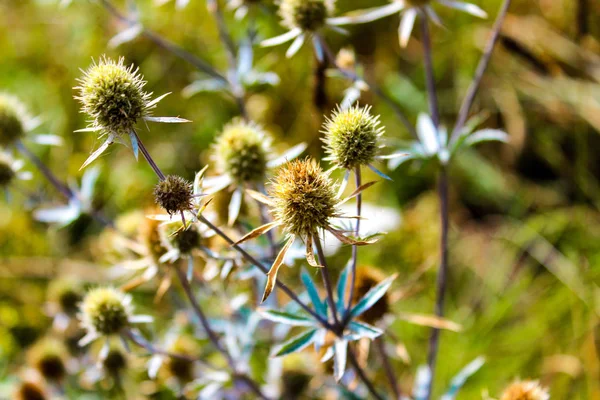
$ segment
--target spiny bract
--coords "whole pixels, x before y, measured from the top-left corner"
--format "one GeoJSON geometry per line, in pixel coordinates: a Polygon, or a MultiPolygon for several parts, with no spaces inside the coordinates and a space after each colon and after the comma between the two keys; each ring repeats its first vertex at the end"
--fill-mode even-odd
{"type": "Polygon", "coordinates": [[[259,182],[264,180],[267,167],[267,160],[270,149],[270,139],[264,131],[258,124],[251,122],[246,122],[240,119],[236,119],[225,126],[215,145],[215,159],[218,169],[222,172],[228,174],[236,183],[244,183],[259,182]]]}
{"type": "Polygon", "coordinates": [[[154,189],[154,195],[156,203],[171,215],[180,212],[186,211],[191,209],[193,196],[191,183],[178,176],[170,175],[156,185],[154,189]]]}
{"type": "Polygon", "coordinates": [[[15,97],[4,93],[0,93],[0,146],[7,146],[12,144],[17,140],[21,139],[24,135],[26,130],[25,125],[25,121],[27,118],[26,110],[23,104],[15,97]]]}
{"type": "Polygon", "coordinates": [[[331,118],[327,119],[323,129],[324,136],[325,150],[329,156],[325,159],[334,163],[337,167],[347,169],[353,169],[360,166],[370,164],[375,158],[379,149],[379,137],[383,134],[383,129],[380,125],[379,117],[370,114],[371,106],[359,107],[358,105],[346,110],[339,109],[332,114],[331,118]]]}
{"type": "Polygon", "coordinates": [[[81,85],[75,88],[80,92],[77,98],[82,104],[82,111],[87,114],[93,119],[92,126],[106,133],[117,135],[129,134],[139,119],[148,115],[149,109],[148,105],[150,94],[143,90],[146,83],[133,65],[126,67],[122,57],[116,62],[108,57],[102,57],[98,63],[94,63],[84,74],[84,78],[77,80],[81,85]]]}
{"type": "Polygon", "coordinates": [[[308,32],[316,31],[324,26],[329,15],[333,12],[334,4],[334,0],[281,0],[279,12],[285,26],[291,29],[297,28],[308,32]]]}
{"type": "Polygon", "coordinates": [[[336,206],[338,202],[336,198],[336,189],[334,183],[315,161],[308,159],[302,160],[294,160],[281,167],[271,187],[270,194],[275,202],[273,210],[276,219],[288,233],[305,237],[315,234],[319,228],[323,229],[329,226],[329,219],[335,216],[337,212],[336,206]]]}
{"type": "Polygon", "coordinates": [[[130,306],[123,293],[113,288],[96,288],[87,293],[83,301],[81,308],[82,316],[81,316],[83,325],[88,329],[92,329],[98,333],[104,335],[109,335],[118,333],[123,329],[129,326],[129,318],[131,314],[130,306]]]}
{"type": "Polygon", "coordinates": [[[516,381],[507,387],[499,400],[549,400],[550,398],[548,391],[544,388],[536,381],[516,381]]]}

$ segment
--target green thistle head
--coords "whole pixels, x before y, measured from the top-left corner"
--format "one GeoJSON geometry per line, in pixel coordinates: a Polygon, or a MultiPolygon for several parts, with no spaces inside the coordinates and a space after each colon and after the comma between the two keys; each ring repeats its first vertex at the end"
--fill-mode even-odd
{"type": "Polygon", "coordinates": [[[224,127],[214,146],[215,154],[215,161],[217,166],[220,171],[227,174],[237,183],[244,183],[259,182],[264,180],[267,168],[267,162],[270,149],[270,139],[261,127],[257,124],[250,122],[246,122],[240,119],[235,119],[224,127]]]}
{"type": "Polygon", "coordinates": [[[294,160],[282,166],[273,182],[269,193],[275,202],[273,209],[275,219],[280,222],[286,231],[291,234],[298,235],[303,238],[315,234],[319,228],[325,228],[329,226],[329,220],[337,214],[336,188],[333,182],[315,161],[308,158],[304,160],[294,160]]]}
{"type": "Polygon", "coordinates": [[[279,8],[279,12],[285,26],[291,29],[299,28],[303,31],[313,32],[318,30],[324,26],[328,17],[333,12],[334,4],[334,0],[281,0],[279,8]]]}
{"type": "Polygon", "coordinates": [[[9,154],[4,152],[0,152],[0,187],[5,187],[9,185],[13,180],[16,176],[16,173],[13,167],[14,160],[12,158],[9,154]]]}
{"type": "Polygon", "coordinates": [[[147,115],[151,107],[148,107],[150,94],[143,90],[146,83],[133,65],[126,67],[122,57],[116,62],[108,57],[102,57],[98,63],[94,63],[84,74],[83,78],[77,81],[81,84],[74,89],[80,90],[77,99],[82,103],[82,111],[92,118],[92,126],[108,133],[116,135],[129,134],[139,119],[147,115]]]}
{"type": "Polygon", "coordinates": [[[26,132],[26,127],[27,111],[23,104],[15,97],[4,93],[0,93],[0,146],[7,146],[22,138],[26,132]]]}
{"type": "Polygon", "coordinates": [[[109,335],[118,333],[129,326],[129,319],[131,312],[129,301],[125,294],[113,288],[97,288],[88,292],[83,301],[81,308],[82,315],[81,316],[82,324],[86,329],[91,330],[103,335],[109,335]]]}
{"type": "Polygon", "coordinates": [[[361,107],[355,106],[346,110],[339,109],[332,114],[331,118],[326,121],[323,128],[325,149],[329,156],[325,159],[334,163],[337,167],[350,170],[361,166],[370,164],[374,159],[378,152],[379,148],[379,139],[383,132],[383,128],[378,125],[380,125],[379,116],[372,116],[370,112],[371,108],[370,106],[361,107]]]}
{"type": "Polygon", "coordinates": [[[46,396],[44,388],[35,382],[25,381],[18,388],[15,395],[16,400],[45,400],[50,398],[46,396]]]}
{"type": "Polygon", "coordinates": [[[65,377],[67,372],[65,364],[64,355],[67,354],[67,350],[61,342],[53,339],[43,339],[32,347],[28,354],[28,358],[29,364],[35,368],[47,381],[54,382],[60,381],[65,377]]]}
{"type": "Polygon", "coordinates": [[[55,280],[50,285],[48,289],[48,300],[58,305],[60,311],[69,316],[74,316],[77,312],[79,308],[79,304],[83,298],[81,286],[76,282],[72,280],[55,280]]]}
{"type": "Polygon", "coordinates": [[[154,189],[154,195],[156,203],[171,215],[177,213],[192,209],[193,206],[192,201],[193,199],[192,184],[179,176],[170,175],[156,185],[154,189]]]}

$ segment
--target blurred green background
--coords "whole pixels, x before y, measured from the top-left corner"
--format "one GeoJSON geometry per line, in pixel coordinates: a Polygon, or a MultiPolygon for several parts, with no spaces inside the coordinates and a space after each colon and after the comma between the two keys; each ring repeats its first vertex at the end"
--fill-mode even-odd
{"type": "MultiPolygon", "coordinates": [[[[442,333],[437,389],[441,389],[460,368],[481,354],[488,363],[468,382],[459,398],[477,399],[485,389],[494,396],[515,377],[538,378],[551,389],[552,399],[600,399],[600,38],[600,3],[592,0],[514,0],[473,111],[486,113],[485,126],[507,129],[511,145],[490,144],[462,153],[451,169],[451,225],[450,274],[447,318],[463,326],[462,333],[442,333]]],[[[93,134],[72,132],[87,125],[73,96],[80,72],[104,54],[138,65],[154,94],[173,93],[160,103],[155,115],[185,117],[194,123],[179,125],[155,124],[141,136],[163,170],[190,178],[210,160],[208,148],[221,127],[238,114],[234,101],[219,93],[203,93],[184,99],[181,90],[201,75],[191,66],[142,37],[110,50],[106,43],[124,27],[96,3],[80,0],[61,8],[55,0],[1,0],[0,5],[0,89],[19,96],[45,122],[38,132],[54,133],[66,139],[64,147],[36,148],[36,153],[64,179],[79,179],[79,167],[98,143],[93,134]]],[[[64,230],[56,230],[31,220],[31,210],[39,201],[61,203],[61,197],[35,172],[33,181],[0,206],[0,378],[13,379],[24,360],[23,350],[47,329],[49,322],[42,309],[47,281],[68,273],[86,281],[95,281],[104,264],[98,261],[100,225],[83,218],[64,230]],[[35,200],[26,201],[26,193],[34,193],[35,200]]],[[[367,203],[389,207],[401,214],[402,222],[377,245],[362,250],[361,262],[398,275],[393,313],[400,317],[389,328],[405,347],[411,359],[394,359],[403,386],[409,388],[417,365],[424,362],[429,329],[402,321],[405,313],[432,313],[433,307],[439,224],[435,169],[430,165],[409,163],[390,173],[395,181],[378,184],[365,195],[367,203]]],[[[258,69],[277,72],[281,84],[249,91],[247,98],[249,114],[274,134],[276,147],[284,149],[303,140],[309,142],[311,155],[322,157],[318,133],[324,117],[342,98],[347,82],[332,78],[327,81],[327,105],[318,107],[314,103],[315,59],[307,45],[291,60],[285,59],[285,46],[272,49],[255,48],[258,69]]],[[[351,27],[348,38],[334,33],[326,35],[334,51],[345,45],[354,48],[368,78],[379,83],[414,122],[419,112],[427,112],[421,47],[417,33],[405,50],[397,44],[398,16],[367,25],[351,27]]],[[[437,6],[446,27],[433,29],[434,57],[443,124],[452,125],[492,24],[437,6]]],[[[146,0],[137,2],[143,25],[225,70],[227,61],[213,21],[202,0],[192,0],[186,10],[176,10],[172,1],[159,7],[146,0]]],[[[113,219],[148,205],[155,179],[151,169],[134,159],[127,148],[116,146],[96,163],[103,166],[95,204],[113,219]]],[[[367,92],[360,101],[373,104],[375,112],[381,114],[390,146],[410,137],[389,107],[367,92]]],[[[267,38],[283,32],[271,1],[256,17],[259,38],[267,38]]],[[[339,12],[386,3],[378,0],[346,0],[338,3],[339,12]]],[[[249,23],[235,21],[229,11],[225,15],[236,39],[245,38],[249,23]]],[[[475,0],[494,19],[501,0],[475,0]]],[[[348,255],[345,249],[333,260],[341,267],[348,255]]],[[[294,284],[296,271],[286,271],[286,280],[294,284]]],[[[125,2],[114,2],[123,10],[125,2]]]]}

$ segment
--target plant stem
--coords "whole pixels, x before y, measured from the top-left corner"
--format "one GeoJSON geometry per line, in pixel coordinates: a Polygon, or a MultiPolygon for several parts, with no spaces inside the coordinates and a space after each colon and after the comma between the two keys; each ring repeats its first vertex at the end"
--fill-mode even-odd
{"type": "MultiPolygon", "coordinates": [[[[163,38],[159,35],[149,30],[144,28],[142,34],[160,47],[172,53],[178,57],[189,63],[201,71],[214,78],[227,83],[227,79],[213,68],[210,64],[175,44],[163,38]]],[[[100,0],[100,2],[104,7],[108,11],[117,19],[131,27],[139,24],[139,21],[128,17],[120,12],[109,0],[100,0]]]]}
{"type": "Polygon", "coordinates": [[[138,143],[139,149],[142,153],[144,157],[145,158],[160,180],[165,180],[165,176],[153,159],[145,147],[143,143],[135,131],[132,131],[136,138],[138,143]]]}
{"type": "Polygon", "coordinates": [[[433,63],[431,41],[429,29],[429,23],[427,17],[424,12],[420,12],[420,22],[422,34],[422,42],[424,57],[425,72],[430,114],[433,122],[437,128],[440,122],[439,111],[439,107],[437,97],[435,79],[433,68],[433,63]]]}
{"type": "Polygon", "coordinates": [[[395,373],[390,362],[389,357],[386,351],[385,347],[385,343],[383,337],[379,337],[374,340],[375,345],[376,345],[381,357],[382,362],[388,381],[393,393],[396,400],[401,400],[401,392],[398,385],[395,373]]]}
{"type": "MultiPolygon", "coordinates": [[[[238,245],[236,245],[234,240],[208,220],[203,215],[199,215],[197,220],[206,225],[229,244],[245,258],[249,262],[261,270],[265,275],[268,271],[270,269],[266,267],[242,248],[238,245]]],[[[324,327],[334,332],[334,327],[326,320],[324,319],[299,299],[297,295],[286,285],[279,280],[277,280],[276,284],[289,297],[314,318],[324,327]]]]}
{"type": "MultiPolygon", "coordinates": [[[[343,323],[344,327],[348,323],[351,317],[350,313],[356,284],[356,272],[358,260],[358,245],[352,245],[352,257],[350,286],[350,290],[343,323]]],[[[360,218],[362,210],[362,193],[359,193],[356,198],[356,216],[357,216],[355,228],[355,236],[359,237],[360,231],[360,218]]],[[[355,172],[355,183],[357,190],[362,184],[361,171],[360,167],[356,167],[355,172]]]]}
{"type": "Polygon", "coordinates": [[[319,235],[314,233],[313,237],[313,241],[315,245],[317,252],[320,266],[321,273],[327,293],[327,299],[333,316],[334,322],[334,327],[336,327],[338,331],[341,329],[337,315],[337,311],[334,299],[332,285],[330,280],[329,271],[319,235]]]}
{"type": "Polygon", "coordinates": [[[137,345],[152,354],[162,355],[191,362],[200,362],[210,368],[215,369],[217,368],[209,364],[202,360],[186,355],[182,354],[174,353],[158,348],[141,336],[137,334],[130,330],[125,330],[124,335],[137,345]]]}
{"type": "Polygon", "coordinates": [[[414,127],[410,122],[404,113],[394,100],[390,97],[380,88],[373,82],[366,82],[353,71],[341,67],[337,64],[336,59],[333,53],[326,42],[322,37],[319,37],[322,47],[331,66],[338,70],[344,77],[354,83],[359,82],[364,82],[372,92],[383,100],[394,112],[405,127],[416,140],[418,137],[414,127]]]}
{"type": "Polygon", "coordinates": [[[473,104],[476,95],[480,86],[482,79],[491,59],[496,42],[497,43],[502,25],[511,3],[511,0],[505,0],[500,10],[493,27],[492,32],[476,70],[473,80],[470,85],[461,106],[456,123],[451,136],[450,140],[454,139],[458,135],[459,135],[467,120],[469,112],[473,104]]]}
{"type": "MultiPolygon", "coordinates": [[[[441,255],[440,266],[437,278],[436,289],[435,315],[438,317],[443,317],[444,309],[445,294],[447,285],[448,263],[448,240],[449,220],[448,197],[448,179],[446,167],[442,167],[440,172],[439,179],[438,190],[440,205],[441,231],[440,250],[441,255]]],[[[436,364],[439,345],[439,337],[440,333],[439,329],[434,328],[431,333],[429,344],[427,360],[430,369],[432,380],[429,386],[428,391],[427,399],[430,399],[432,393],[433,381],[435,374],[436,364]]]]}
{"type": "Polygon", "coordinates": [[[193,308],[194,312],[199,319],[209,339],[215,347],[226,359],[228,364],[233,371],[236,371],[235,361],[229,353],[221,344],[216,334],[212,329],[208,320],[192,291],[191,287],[183,271],[178,268],[174,268],[176,272],[181,285],[193,308]]]}
{"type": "Polygon", "coordinates": [[[359,377],[365,384],[367,388],[373,397],[379,400],[385,400],[377,391],[374,386],[374,385],[369,379],[364,371],[360,366],[353,351],[352,347],[348,346],[348,358],[354,369],[357,373],[359,377]]]}

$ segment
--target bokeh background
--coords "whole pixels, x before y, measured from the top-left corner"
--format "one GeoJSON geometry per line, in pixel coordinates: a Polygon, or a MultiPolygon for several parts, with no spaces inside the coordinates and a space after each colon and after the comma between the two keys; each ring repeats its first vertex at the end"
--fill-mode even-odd
{"type": "MultiPolygon", "coordinates": [[[[485,113],[485,126],[507,129],[511,144],[489,144],[461,153],[451,169],[451,217],[450,270],[447,318],[463,326],[461,333],[443,332],[440,350],[438,388],[473,358],[483,354],[488,362],[466,385],[459,398],[477,399],[485,389],[494,396],[515,377],[538,378],[551,389],[552,399],[600,399],[600,23],[600,3],[592,0],[514,0],[473,111],[485,113]]],[[[210,144],[223,125],[238,114],[234,101],[220,93],[201,93],[187,98],[181,90],[201,76],[193,67],[142,37],[110,50],[106,43],[123,27],[94,1],[74,0],[67,8],[52,0],[0,0],[0,89],[19,96],[45,122],[37,131],[63,136],[63,147],[36,147],[36,152],[62,179],[80,179],[79,167],[98,143],[93,134],[73,132],[87,125],[73,97],[79,71],[104,54],[138,64],[154,94],[173,93],[160,103],[156,115],[181,116],[194,122],[181,125],[155,124],[142,137],[163,170],[190,178],[210,160],[210,144]]],[[[34,179],[0,206],[0,387],[12,384],[25,362],[25,349],[47,330],[51,320],[43,312],[47,283],[65,274],[85,282],[104,281],[107,264],[102,261],[102,227],[84,216],[65,229],[54,229],[33,220],[30,211],[42,203],[62,203],[60,196],[34,171],[34,179]]],[[[394,365],[404,386],[408,388],[418,365],[424,362],[429,329],[403,321],[406,314],[432,312],[438,253],[439,220],[435,168],[427,163],[408,163],[389,173],[395,181],[376,185],[364,195],[367,203],[395,211],[400,221],[379,244],[363,249],[360,263],[376,266],[388,274],[399,273],[392,313],[398,317],[389,329],[399,341],[394,365]]],[[[280,85],[254,88],[246,97],[249,114],[274,134],[276,146],[282,149],[307,140],[310,155],[322,156],[318,133],[324,117],[342,99],[346,81],[328,78],[325,103],[315,104],[315,60],[308,45],[289,61],[283,47],[256,50],[257,68],[279,74],[280,85]]],[[[333,33],[326,35],[334,51],[345,45],[354,49],[369,78],[381,85],[414,122],[419,112],[427,112],[421,47],[417,33],[405,50],[397,42],[397,16],[366,25],[351,27],[349,38],[333,33]]],[[[491,20],[484,21],[438,6],[446,27],[433,29],[434,57],[443,123],[451,127],[490,30],[491,20]]],[[[149,0],[138,0],[143,25],[225,70],[227,61],[214,24],[202,0],[192,0],[185,10],[176,10],[172,1],[158,7],[149,0]]],[[[150,168],[134,159],[125,147],[116,146],[96,163],[102,167],[94,204],[111,218],[123,220],[150,204],[155,178],[150,168]]],[[[386,128],[386,138],[392,148],[410,136],[389,107],[367,92],[360,101],[372,104],[386,128]]],[[[264,10],[256,11],[256,28],[261,39],[282,33],[272,1],[265,1],[264,10]]],[[[381,0],[346,0],[338,3],[339,12],[383,4],[381,0]]],[[[230,12],[225,15],[236,39],[245,37],[249,23],[234,21],[230,12]]],[[[495,18],[501,0],[473,0],[495,18]]],[[[345,248],[333,259],[336,266],[343,266],[348,253],[345,248]]],[[[286,271],[287,282],[298,282],[296,271],[286,271]]],[[[168,305],[154,311],[168,316],[168,305]]],[[[124,2],[114,1],[123,10],[124,2]]]]}

